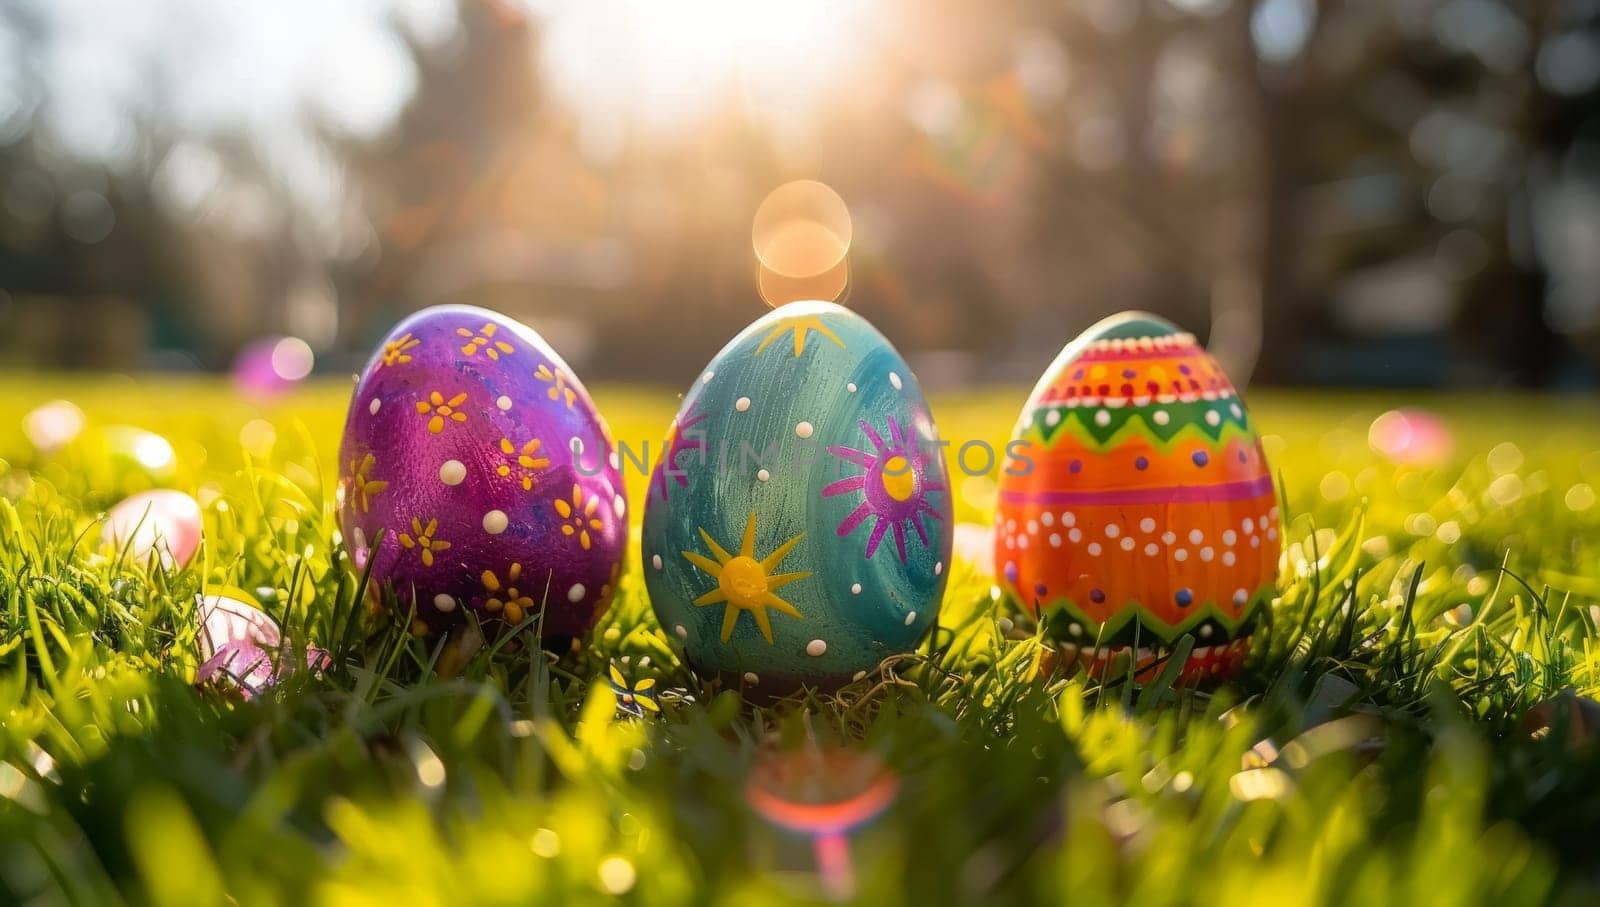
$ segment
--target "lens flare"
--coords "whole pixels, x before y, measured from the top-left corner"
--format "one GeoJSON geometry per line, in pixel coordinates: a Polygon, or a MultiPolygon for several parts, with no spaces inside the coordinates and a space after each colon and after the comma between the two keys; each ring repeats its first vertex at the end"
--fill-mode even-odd
{"type": "Polygon", "coordinates": [[[784,184],[771,192],[757,209],[752,226],[752,241],[755,254],[763,269],[781,278],[806,279],[829,273],[843,263],[853,238],[853,225],[848,208],[840,196],[825,184],[812,180],[799,180],[784,184]]]}
{"type": "Polygon", "coordinates": [[[821,886],[831,899],[846,900],[854,895],[854,878],[849,855],[848,834],[874,820],[892,803],[898,792],[899,780],[873,755],[844,749],[821,750],[814,746],[795,752],[769,752],[756,762],[746,784],[745,795],[752,808],[774,825],[812,838],[821,886]]]}
{"type": "Polygon", "coordinates": [[[764,266],[759,267],[757,283],[761,298],[774,308],[792,302],[815,300],[824,301],[838,301],[847,291],[850,279],[849,265],[846,259],[841,258],[833,267],[818,274],[802,277],[790,277],[782,275],[764,266]]]}

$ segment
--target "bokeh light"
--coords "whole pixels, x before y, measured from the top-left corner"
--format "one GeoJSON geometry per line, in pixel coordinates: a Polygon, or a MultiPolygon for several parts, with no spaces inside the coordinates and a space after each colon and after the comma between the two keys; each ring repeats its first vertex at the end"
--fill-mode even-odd
{"type": "Polygon", "coordinates": [[[246,346],[234,360],[232,374],[235,385],[244,396],[256,399],[269,398],[278,395],[309,376],[314,367],[315,357],[309,344],[297,337],[268,337],[256,341],[246,346]]]}
{"type": "Polygon", "coordinates": [[[1372,449],[1398,465],[1426,466],[1439,464],[1449,456],[1453,448],[1453,439],[1449,428],[1439,416],[1426,410],[1412,409],[1389,410],[1374,420],[1369,430],[1368,441],[1372,449]]]}
{"type": "Polygon", "coordinates": [[[762,267],[780,277],[802,279],[827,273],[843,262],[853,240],[853,225],[848,208],[842,198],[828,186],[815,180],[797,180],[783,185],[772,191],[758,207],[752,225],[753,248],[762,267]]]}
{"type": "Polygon", "coordinates": [[[805,277],[787,277],[763,266],[759,268],[757,283],[760,295],[770,306],[777,307],[792,302],[811,300],[837,301],[844,295],[849,285],[850,276],[848,261],[841,258],[832,268],[820,273],[805,277]]]}
{"type": "Polygon", "coordinates": [[[23,419],[23,431],[36,449],[43,453],[48,454],[60,449],[75,439],[81,432],[85,424],[84,412],[70,401],[57,399],[43,404],[30,411],[23,419]]]}

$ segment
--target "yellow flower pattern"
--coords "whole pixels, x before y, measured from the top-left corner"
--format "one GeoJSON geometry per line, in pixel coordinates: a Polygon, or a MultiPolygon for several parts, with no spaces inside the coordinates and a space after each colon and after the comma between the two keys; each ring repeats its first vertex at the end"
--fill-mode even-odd
{"type": "Polygon", "coordinates": [[[427,400],[416,402],[417,413],[425,415],[432,414],[428,424],[428,430],[435,435],[441,433],[448,420],[459,423],[467,421],[467,414],[459,408],[468,400],[468,394],[464,392],[455,395],[447,400],[440,391],[433,391],[427,400]]]}
{"type": "Polygon", "coordinates": [[[596,496],[591,495],[586,500],[580,485],[574,484],[570,503],[566,500],[557,498],[553,506],[564,521],[560,531],[567,536],[577,536],[581,546],[585,551],[590,550],[592,543],[590,530],[600,530],[604,528],[604,521],[595,515],[599,500],[596,496]]]}
{"type": "Polygon", "coordinates": [[[369,512],[370,500],[388,488],[388,481],[370,479],[370,473],[375,464],[375,456],[369,452],[360,461],[352,460],[349,465],[350,473],[347,484],[351,494],[352,503],[363,512],[369,512]]]}
{"type": "Polygon", "coordinates": [[[546,393],[550,400],[564,400],[567,408],[572,409],[576,394],[574,389],[568,385],[565,375],[559,369],[553,369],[542,363],[535,372],[535,376],[538,380],[551,384],[546,393]]]}
{"type": "Polygon", "coordinates": [[[424,527],[419,518],[413,517],[411,521],[411,533],[401,532],[398,537],[399,543],[408,550],[420,550],[420,557],[425,567],[433,567],[435,559],[435,554],[449,549],[452,545],[449,541],[435,538],[434,535],[437,530],[437,519],[430,519],[424,527]]]}
{"type": "Polygon", "coordinates": [[[380,359],[381,366],[393,366],[411,362],[412,358],[407,352],[419,345],[422,341],[408,332],[395,340],[386,343],[380,359]]]}
{"type": "Polygon", "coordinates": [[[458,328],[456,334],[468,340],[460,349],[463,355],[470,357],[475,355],[482,350],[490,360],[497,361],[502,354],[509,355],[514,352],[514,347],[505,341],[494,339],[499,325],[487,323],[475,333],[467,328],[458,328]]]}
{"type": "Polygon", "coordinates": [[[508,623],[516,624],[522,621],[535,604],[533,598],[518,588],[517,584],[522,577],[522,564],[514,563],[508,568],[504,582],[493,571],[485,570],[481,576],[482,583],[489,596],[485,601],[485,607],[488,611],[499,613],[508,623]]]}
{"type": "Polygon", "coordinates": [[[500,464],[495,471],[502,477],[508,477],[515,471],[515,467],[520,467],[520,478],[523,489],[529,492],[532,488],[534,475],[539,470],[549,466],[551,460],[538,454],[541,444],[540,439],[532,439],[522,445],[519,452],[513,442],[506,438],[502,438],[499,443],[502,453],[513,461],[500,464]]]}

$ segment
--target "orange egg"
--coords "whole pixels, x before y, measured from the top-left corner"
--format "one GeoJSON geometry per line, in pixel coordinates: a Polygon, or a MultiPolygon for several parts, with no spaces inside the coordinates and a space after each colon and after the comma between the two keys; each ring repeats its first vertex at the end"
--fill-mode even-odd
{"type": "Polygon", "coordinates": [[[1243,662],[1256,617],[1274,594],[1279,552],[1279,510],[1271,474],[1249,416],[1229,379],[1191,335],[1152,315],[1130,311],[1100,321],[1067,346],[1041,378],[1023,410],[1000,481],[995,540],[996,568],[1005,590],[1022,607],[1040,617],[1067,657],[1095,672],[1125,667],[1130,657],[1150,673],[1181,636],[1193,636],[1193,648],[1180,678],[1187,682],[1236,674],[1243,662]]]}

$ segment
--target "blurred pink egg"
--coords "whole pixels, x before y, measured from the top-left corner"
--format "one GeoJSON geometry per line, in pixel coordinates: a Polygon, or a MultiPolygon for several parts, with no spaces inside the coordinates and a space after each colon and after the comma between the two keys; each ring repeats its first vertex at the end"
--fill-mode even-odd
{"type": "Polygon", "coordinates": [[[119,553],[126,547],[129,560],[136,563],[147,560],[152,551],[157,552],[165,567],[185,567],[194,556],[202,537],[202,524],[199,504],[187,494],[169,489],[157,489],[136,494],[114,505],[108,513],[101,537],[119,553]]]}
{"type": "MultiPolygon", "coordinates": [[[[225,595],[213,595],[205,599],[198,616],[201,626],[197,642],[202,663],[196,675],[196,683],[224,682],[233,684],[245,699],[253,698],[295,672],[299,660],[285,643],[278,623],[255,606],[225,595]]],[[[306,666],[313,670],[322,670],[329,666],[331,659],[326,651],[310,646],[305,652],[306,666]]]]}
{"type": "Polygon", "coordinates": [[[1422,409],[1408,408],[1387,411],[1374,420],[1369,430],[1369,443],[1373,450],[1399,465],[1423,466],[1439,464],[1449,456],[1453,448],[1453,438],[1444,420],[1434,413],[1422,409]]]}

